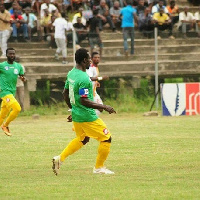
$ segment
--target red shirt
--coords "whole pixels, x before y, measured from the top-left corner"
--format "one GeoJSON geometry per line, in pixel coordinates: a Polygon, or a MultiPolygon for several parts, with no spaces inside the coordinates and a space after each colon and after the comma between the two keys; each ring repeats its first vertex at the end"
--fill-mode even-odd
{"type": "Polygon", "coordinates": [[[15,20],[19,19],[17,20],[22,20],[23,19],[22,15],[18,15],[16,19],[15,17],[15,15],[11,15],[11,20],[15,20]]]}

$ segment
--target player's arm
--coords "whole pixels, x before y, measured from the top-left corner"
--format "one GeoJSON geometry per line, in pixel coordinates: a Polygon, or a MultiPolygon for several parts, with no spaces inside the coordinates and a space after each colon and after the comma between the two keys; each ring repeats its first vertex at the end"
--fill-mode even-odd
{"type": "Polygon", "coordinates": [[[95,81],[108,80],[110,78],[108,76],[104,76],[102,77],[91,77],[89,78],[93,81],[95,81]]]}
{"type": "Polygon", "coordinates": [[[96,103],[90,100],[86,97],[81,97],[80,100],[82,105],[83,105],[90,108],[97,109],[102,109],[106,111],[110,114],[112,113],[116,113],[116,111],[112,107],[108,105],[104,105],[96,103]]]}
{"type": "Polygon", "coordinates": [[[71,109],[72,107],[70,102],[69,93],[69,89],[64,88],[63,93],[62,93],[65,101],[69,108],[71,109]]]}

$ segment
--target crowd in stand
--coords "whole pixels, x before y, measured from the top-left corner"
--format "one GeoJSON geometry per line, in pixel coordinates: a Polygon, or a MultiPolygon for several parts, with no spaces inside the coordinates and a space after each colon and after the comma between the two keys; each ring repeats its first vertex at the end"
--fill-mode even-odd
{"type": "MultiPolygon", "coordinates": [[[[55,28],[54,23],[55,19],[64,17],[67,24],[65,28],[68,32],[72,28],[76,30],[76,44],[80,46],[82,40],[88,39],[92,51],[95,45],[100,46],[100,55],[102,50],[102,46],[101,34],[103,31],[105,24],[108,24],[110,28],[114,33],[122,30],[125,34],[127,27],[127,22],[122,21],[128,16],[122,11],[126,7],[130,9],[133,15],[133,20],[136,22],[131,24],[131,28],[136,28],[148,37],[153,31],[155,26],[158,27],[158,38],[161,38],[160,31],[168,30],[169,38],[174,39],[173,30],[176,28],[183,33],[183,37],[187,37],[186,33],[189,30],[194,29],[200,38],[200,9],[194,14],[190,12],[188,7],[184,7],[184,11],[180,12],[175,0],[128,0],[129,2],[127,5],[127,0],[31,0],[0,0],[0,44],[2,51],[2,56],[5,56],[6,43],[10,36],[14,42],[18,42],[19,34],[22,34],[24,41],[30,42],[34,33],[37,35],[39,41],[45,40],[54,41],[55,28]],[[72,16],[72,20],[71,20],[66,16],[72,16]],[[63,15],[63,13],[68,15],[63,15]]],[[[68,33],[67,38],[69,43],[72,39],[72,34],[68,33]]],[[[124,34],[124,42],[127,39],[124,34]]],[[[131,33],[133,37],[135,36],[131,33]]]]}

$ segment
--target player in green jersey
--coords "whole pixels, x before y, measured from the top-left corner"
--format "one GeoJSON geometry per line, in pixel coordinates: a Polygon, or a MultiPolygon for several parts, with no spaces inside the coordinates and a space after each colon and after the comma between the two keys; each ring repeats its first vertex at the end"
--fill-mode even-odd
{"type": "Polygon", "coordinates": [[[2,129],[7,136],[11,136],[11,134],[8,127],[11,121],[13,121],[17,116],[21,110],[21,108],[19,104],[15,98],[16,86],[17,80],[19,76],[23,82],[24,80],[25,82],[24,72],[22,67],[19,63],[15,62],[15,49],[9,47],[6,51],[7,61],[0,63],[0,97],[2,100],[1,104],[0,119],[0,124],[2,129]]]}
{"type": "Polygon", "coordinates": [[[89,142],[89,138],[94,138],[100,142],[97,155],[96,164],[93,170],[93,173],[104,174],[115,174],[111,171],[109,169],[105,168],[104,163],[107,158],[110,151],[111,139],[111,134],[107,128],[105,124],[96,114],[95,109],[102,109],[110,113],[116,113],[114,109],[110,106],[96,103],[93,100],[93,89],[92,82],[85,70],[88,69],[91,62],[89,52],[85,49],[81,48],[75,52],[75,58],[77,65],[68,73],[63,94],[68,107],[72,109],[72,118],[73,124],[76,134],[76,138],[72,140],[59,156],[53,157],[53,164],[52,168],[55,175],[57,175],[61,164],[68,156],[74,153],[80,149],[84,145],[89,142]]]}

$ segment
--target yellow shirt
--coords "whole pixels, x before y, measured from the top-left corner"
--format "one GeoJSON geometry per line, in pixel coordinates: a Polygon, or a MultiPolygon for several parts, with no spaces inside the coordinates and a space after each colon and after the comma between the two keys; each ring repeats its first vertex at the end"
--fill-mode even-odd
{"type": "MultiPolygon", "coordinates": [[[[10,13],[6,10],[5,9],[4,13],[1,13],[0,11],[0,19],[1,19],[5,20],[10,21],[11,17],[10,13]]],[[[10,28],[10,23],[6,23],[1,20],[0,21],[0,31],[9,30],[10,28]]]]}
{"type": "Polygon", "coordinates": [[[165,21],[169,19],[169,16],[165,13],[162,14],[162,16],[160,16],[160,13],[156,13],[153,15],[153,19],[157,20],[159,25],[162,25],[165,21]]]}
{"type": "Polygon", "coordinates": [[[51,22],[51,16],[53,15],[49,14],[48,16],[44,16],[41,20],[41,25],[46,26],[48,26],[51,22]]]}

